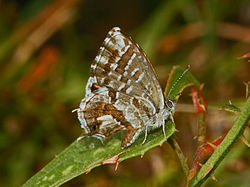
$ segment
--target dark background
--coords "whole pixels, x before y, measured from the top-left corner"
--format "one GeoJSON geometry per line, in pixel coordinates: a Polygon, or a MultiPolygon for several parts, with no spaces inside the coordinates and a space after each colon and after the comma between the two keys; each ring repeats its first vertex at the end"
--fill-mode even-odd
{"type": "MultiPolygon", "coordinates": [[[[206,120],[208,127],[208,142],[225,133],[231,126],[236,117],[227,113],[219,111],[219,107],[231,100],[238,108],[245,102],[246,86],[242,83],[250,80],[249,62],[237,58],[250,51],[250,2],[246,0],[211,0],[191,1],[179,0],[152,1],[148,0],[107,1],[59,0],[38,0],[34,1],[0,0],[0,147],[0,186],[19,186],[47,164],[51,160],[78,137],[82,132],[75,113],[70,112],[77,107],[84,96],[84,91],[90,65],[107,33],[113,26],[118,26],[141,46],[148,56],[164,88],[169,72],[174,65],[186,66],[191,65],[190,71],[200,82],[205,83],[203,94],[205,99],[209,106],[209,112],[206,120]]],[[[179,186],[184,185],[185,178],[175,153],[166,142],[162,147],[153,149],[146,154],[143,159],[135,158],[122,162],[115,173],[113,165],[106,165],[93,170],[87,175],[82,175],[65,184],[65,186],[74,186],[78,185],[95,186],[179,186]]],[[[235,145],[225,161],[215,174],[219,182],[209,179],[205,186],[248,186],[250,182],[250,175],[249,160],[250,152],[243,143],[239,142],[235,145]]],[[[190,164],[195,153],[196,145],[197,118],[194,113],[191,98],[187,89],[182,96],[175,116],[176,124],[178,131],[177,138],[190,164]]],[[[249,128],[244,135],[249,138],[249,128]]]]}

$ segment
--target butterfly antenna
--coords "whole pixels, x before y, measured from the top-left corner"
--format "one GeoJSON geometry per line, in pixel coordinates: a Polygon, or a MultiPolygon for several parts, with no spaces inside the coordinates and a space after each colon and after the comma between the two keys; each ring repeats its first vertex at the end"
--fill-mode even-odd
{"type": "Polygon", "coordinates": [[[173,89],[176,85],[182,78],[189,70],[190,69],[190,65],[188,65],[188,66],[183,72],[180,76],[174,83],[170,89],[170,91],[169,91],[167,96],[168,98],[173,89]]]}

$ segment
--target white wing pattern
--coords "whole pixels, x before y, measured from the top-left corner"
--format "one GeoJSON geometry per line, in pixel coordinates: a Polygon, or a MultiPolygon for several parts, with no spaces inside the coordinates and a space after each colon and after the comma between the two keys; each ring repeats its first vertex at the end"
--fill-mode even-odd
{"type": "Polygon", "coordinates": [[[118,27],[114,27],[108,34],[103,44],[100,48],[96,57],[91,65],[90,76],[87,84],[85,97],[81,102],[79,109],[77,109],[78,117],[82,127],[88,135],[102,140],[110,136],[114,133],[123,130],[128,130],[122,142],[122,148],[126,147],[132,144],[141,132],[145,131],[145,143],[148,129],[156,128],[162,126],[165,135],[164,127],[165,121],[175,108],[175,103],[168,100],[172,104],[171,109],[166,105],[161,87],[153,69],[148,59],[139,46],[123,34],[118,27]]]}

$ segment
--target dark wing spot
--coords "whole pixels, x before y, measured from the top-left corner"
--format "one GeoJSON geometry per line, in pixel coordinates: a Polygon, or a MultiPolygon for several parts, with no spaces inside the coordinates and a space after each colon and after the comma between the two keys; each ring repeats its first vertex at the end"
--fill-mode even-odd
{"type": "Polygon", "coordinates": [[[94,83],[91,88],[91,91],[94,92],[96,90],[100,88],[100,86],[95,83],[94,83]]]}
{"type": "Polygon", "coordinates": [[[94,126],[93,124],[92,129],[94,132],[97,128],[97,126],[95,125],[94,126]]]}

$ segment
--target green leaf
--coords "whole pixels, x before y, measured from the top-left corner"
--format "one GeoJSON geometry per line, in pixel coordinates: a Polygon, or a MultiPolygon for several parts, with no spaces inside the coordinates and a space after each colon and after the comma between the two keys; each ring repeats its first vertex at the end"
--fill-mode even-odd
{"type": "MultiPolygon", "coordinates": [[[[101,162],[118,154],[125,151],[121,149],[121,137],[125,133],[117,133],[110,138],[105,141],[103,145],[99,140],[90,137],[78,142],[76,141],[74,142],[66,149],[53,160],[44,168],[27,182],[22,186],[36,186],[40,185],[47,186],[57,186],[66,182],[67,181],[100,165],[101,162]]],[[[144,138],[142,134],[133,145],[126,149],[129,151],[121,155],[119,161],[123,161],[123,160],[143,154],[148,150],[163,143],[165,140],[161,129],[159,129],[155,132],[149,133],[146,143],[142,145],[141,144],[144,138]]],[[[169,122],[166,126],[166,132],[167,138],[171,136],[174,132],[175,128],[173,124],[169,122]]]]}
{"type": "Polygon", "coordinates": [[[172,70],[169,77],[166,87],[165,91],[165,95],[167,98],[174,99],[178,99],[178,97],[176,98],[177,95],[183,91],[186,87],[191,86],[199,86],[200,84],[190,72],[178,66],[174,66],[172,70]]]}
{"type": "Polygon", "coordinates": [[[224,104],[226,105],[222,106],[222,109],[229,112],[237,114],[241,111],[239,108],[232,104],[224,104]]]}
{"type": "Polygon", "coordinates": [[[220,145],[216,148],[214,152],[204,165],[199,171],[196,175],[191,181],[189,186],[200,186],[210,175],[217,167],[224,158],[229,151],[233,145],[239,138],[242,134],[250,118],[250,97],[249,97],[244,107],[238,117],[236,121],[220,145]]]}
{"type": "MultiPolygon", "coordinates": [[[[141,134],[139,138],[131,146],[126,149],[121,149],[121,142],[124,136],[124,132],[114,134],[113,136],[104,141],[104,145],[98,140],[92,137],[86,138],[78,142],[76,141],[74,142],[67,148],[55,158],[46,166],[39,172],[24,184],[23,186],[35,186],[39,185],[48,186],[57,186],[62,184],[77,176],[89,171],[94,168],[101,165],[101,162],[120,154],[119,162],[137,156],[141,155],[152,148],[158,146],[162,144],[166,141],[162,132],[161,127],[149,133],[146,142],[142,145],[144,134],[141,134]]],[[[171,79],[176,81],[180,76],[183,73],[184,69],[175,67],[172,71],[169,81],[168,81],[172,91],[172,94],[178,93],[187,85],[194,84],[198,84],[195,78],[189,73],[187,73],[175,83],[171,79]]],[[[168,139],[175,132],[175,128],[172,122],[166,122],[166,135],[168,139]]]]}

